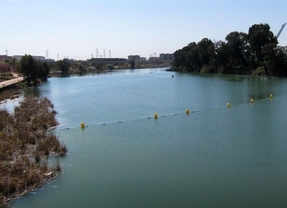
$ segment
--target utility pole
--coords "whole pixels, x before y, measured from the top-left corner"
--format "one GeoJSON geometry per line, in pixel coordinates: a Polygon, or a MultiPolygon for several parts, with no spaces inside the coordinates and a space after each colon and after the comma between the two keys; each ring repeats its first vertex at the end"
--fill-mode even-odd
{"type": "Polygon", "coordinates": [[[6,62],[8,59],[8,50],[4,50],[6,51],[6,62]]]}
{"type": "Polygon", "coordinates": [[[111,58],[111,50],[109,50],[109,58],[111,58]]]}
{"type": "Polygon", "coordinates": [[[98,49],[96,49],[96,56],[98,59],[98,49]]]}

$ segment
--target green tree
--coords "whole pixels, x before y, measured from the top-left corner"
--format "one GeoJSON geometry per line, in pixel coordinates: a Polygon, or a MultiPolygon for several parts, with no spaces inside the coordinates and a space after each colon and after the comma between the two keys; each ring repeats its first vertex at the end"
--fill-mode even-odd
{"type": "Polygon", "coordinates": [[[282,48],[278,47],[276,47],[276,44],[272,43],[274,44],[267,44],[263,47],[262,52],[264,56],[264,60],[263,65],[267,75],[268,74],[275,76],[287,76],[287,55],[282,48]]]}
{"type": "Polygon", "coordinates": [[[196,43],[194,42],[191,43],[179,50],[175,51],[174,55],[174,59],[172,64],[174,68],[175,68],[179,71],[198,72],[200,69],[199,55],[198,51],[198,47],[196,43]]]}
{"type": "Polygon", "coordinates": [[[197,43],[193,42],[191,43],[190,43],[186,49],[188,49],[185,53],[185,60],[186,64],[185,64],[188,71],[195,72],[199,72],[200,70],[200,63],[198,47],[197,43]]]}
{"type": "Polygon", "coordinates": [[[277,39],[274,35],[270,30],[270,26],[267,24],[253,24],[249,29],[248,36],[247,36],[250,48],[249,47],[251,58],[251,63],[255,68],[261,66],[263,61],[264,55],[262,52],[263,47],[267,44],[272,44],[272,43],[277,45],[278,43],[277,39]]]}
{"type": "Polygon", "coordinates": [[[180,71],[186,71],[182,68],[186,66],[186,54],[189,50],[189,48],[190,47],[186,46],[181,49],[176,50],[174,53],[173,67],[177,70],[180,71]]]}
{"type": "Polygon", "coordinates": [[[198,41],[198,45],[199,61],[201,66],[209,64],[210,58],[210,45],[214,44],[212,42],[212,41],[206,38],[202,39],[199,43],[198,41]]]}
{"type": "Polygon", "coordinates": [[[220,40],[220,41],[215,42],[215,51],[216,67],[217,67],[219,72],[226,73],[230,73],[229,60],[229,48],[227,44],[223,41],[220,40]]]}
{"type": "Polygon", "coordinates": [[[86,71],[86,67],[83,62],[77,62],[75,65],[75,67],[77,70],[79,74],[83,74],[86,73],[87,69],[86,71]]]}
{"type": "Polygon", "coordinates": [[[214,44],[210,39],[204,38],[199,42],[198,43],[198,52],[199,56],[200,70],[206,72],[210,72],[210,70],[215,70],[211,68],[215,67],[213,65],[213,60],[215,53],[215,48],[214,44]]]}
{"type": "Polygon", "coordinates": [[[130,60],[129,63],[131,69],[135,69],[135,61],[134,60],[130,60]]]}
{"type": "Polygon", "coordinates": [[[250,27],[248,34],[235,31],[228,34],[225,39],[226,41],[213,42],[207,38],[203,38],[200,42],[196,43],[193,42],[174,52],[174,58],[172,66],[176,71],[200,72],[234,74],[252,74],[259,67],[265,70],[265,75],[287,76],[287,57],[286,48],[281,48],[277,46],[278,42],[276,37],[272,33],[268,24],[255,24],[250,27]]]}
{"type": "Polygon", "coordinates": [[[41,63],[43,62],[38,62],[39,71],[38,75],[39,73],[39,78],[43,81],[47,81],[48,76],[50,71],[50,67],[47,62],[41,63]]]}
{"type": "Polygon", "coordinates": [[[36,80],[38,77],[38,65],[34,58],[30,55],[27,55],[27,54],[21,58],[20,65],[20,71],[23,75],[26,81],[27,81],[27,85],[31,85],[30,84],[32,81],[35,86],[37,84],[36,80]]]}
{"type": "Polygon", "coordinates": [[[57,66],[61,72],[61,74],[66,75],[64,74],[69,74],[70,64],[68,60],[66,59],[62,59],[64,60],[57,61],[57,66]]]}
{"type": "Polygon", "coordinates": [[[230,60],[232,63],[232,65],[243,67],[246,67],[247,65],[246,54],[245,54],[247,43],[247,34],[242,32],[236,32],[236,31],[228,34],[225,39],[227,41],[227,45],[230,53],[230,60]]]}

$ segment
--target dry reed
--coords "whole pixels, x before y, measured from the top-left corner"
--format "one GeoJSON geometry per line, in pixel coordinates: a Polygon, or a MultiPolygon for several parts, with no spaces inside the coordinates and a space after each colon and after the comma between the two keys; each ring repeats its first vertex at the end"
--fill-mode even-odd
{"type": "Polygon", "coordinates": [[[67,149],[65,145],[61,144],[53,131],[46,131],[50,128],[58,124],[55,118],[55,113],[52,103],[46,98],[41,99],[30,96],[24,99],[14,110],[14,114],[10,114],[5,110],[0,110],[0,166],[0,207],[8,207],[7,202],[16,197],[24,194],[40,186],[44,183],[57,175],[61,170],[59,163],[55,164],[55,167],[48,167],[47,162],[44,161],[51,155],[65,155],[67,149]]]}

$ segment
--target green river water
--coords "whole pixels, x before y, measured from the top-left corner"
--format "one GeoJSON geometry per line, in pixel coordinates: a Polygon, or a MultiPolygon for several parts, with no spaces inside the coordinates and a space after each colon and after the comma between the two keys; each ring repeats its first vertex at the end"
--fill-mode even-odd
{"type": "Polygon", "coordinates": [[[85,207],[117,208],[154,207],[158,208],[177,207],[287,207],[287,201],[287,116],[287,79],[230,75],[207,75],[167,72],[162,69],[142,69],[140,70],[124,70],[96,75],[74,76],[62,78],[50,78],[48,82],[28,91],[42,97],[47,97],[54,103],[55,109],[58,113],[57,118],[60,123],[57,133],[61,141],[67,145],[68,154],[60,159],[63,172],[58,178],[29,194],[13,201],[11,207],[27,207],[31,208],[46,207],[85,207]],[[80,122],[85,122],[86,129],[80,129],[80,122]],[[158,113],[158,119],[153,118],[153,113],[158,113]],[[185,114],[186,107],[190,110],[190,114],[185,114]],[[254,99],[254,104],[249,103],[250,98],[254,99]],[[230,102],[230,109],[225,105],[230,102]],[[272,92],[273,98],[268,98],[272,92]]]}

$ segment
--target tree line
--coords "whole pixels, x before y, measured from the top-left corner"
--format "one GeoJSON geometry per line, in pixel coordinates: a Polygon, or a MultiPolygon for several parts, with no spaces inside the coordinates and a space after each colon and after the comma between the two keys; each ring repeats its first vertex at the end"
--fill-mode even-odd
{"type": "Polygon", "coordinates": [[[270,30],[270,26],[267,24],[254,24],[249,29],[248,33],[233,31],[226,36],[225,41],[211,41],[210,39],[204,38],[197,43],[193,42],[190,43],[186,46],[174,52],[174,60],[172,64],[172,69],[176,71],[190,72],[211,73],[236,74],[253,74],[260,75],[283,76],[287,76],[287,52],[286,48],[279,46],[277,38],[270,30]]]}
{"type": "Polygon", "coordinates": [[[66,76],[70,74],[84,74],[89,71],[90,72],[99,72],[112,69],[115,67],[110,64],[98,64],[100,63],[95,64],[85,61],[78,61],[66,59],[55,61],[57,62],[48,62],[38,61],[34,59],[32,55],[26,55],[21,58],[20,62],[16,63],[17,72],[22,73],[28,85],[33,84],[35,85],[39,83],[39,81],[46,81],[49,74],[53,74],[66,76]]]}

